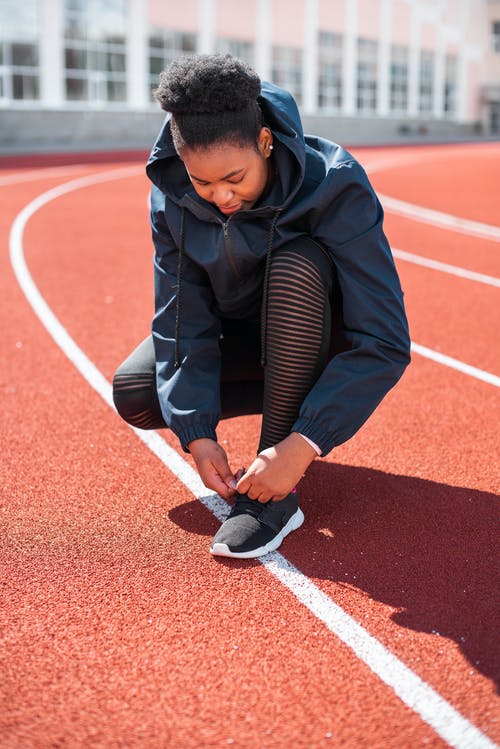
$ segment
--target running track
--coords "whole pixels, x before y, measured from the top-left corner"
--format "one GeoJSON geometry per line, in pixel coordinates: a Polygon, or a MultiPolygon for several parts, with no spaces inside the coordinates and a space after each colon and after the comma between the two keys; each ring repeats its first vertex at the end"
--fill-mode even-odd
{"type": "MultiPolygon", "coordinates": [[[[142,154],[97,160],[87,156],[0,162],[0,268],[2,435],[1,490],[1,583],[0,746],[4,749],[74,747],[158,749],[231,746],[246,749],[345,747],[495,747],[499,741],[498,566],[496,551],[499,478],[499,196],[500,147],[499,143],[358,150],[386,209],[386,226],[404,286],[414,346],[413,364],[368,423],[353,439],[313,465],[300,489],[307,523],[262,563],[213,559],[207,549],[225,505],[200,485],[189,459],[168,434],[133,432],[109,408],[110,382],[115,367],[147,333],[152,311],[151,255],[142,154]]],[[[250,462],[260,427],[256,416],[223,422],[218,433],[238,468],[250,462]]]]}

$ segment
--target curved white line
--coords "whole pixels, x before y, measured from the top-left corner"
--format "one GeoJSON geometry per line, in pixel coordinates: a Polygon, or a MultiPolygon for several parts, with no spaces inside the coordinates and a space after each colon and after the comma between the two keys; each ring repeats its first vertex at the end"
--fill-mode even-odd
{"type": "MultiPolygon", "coordinates": [[[[340,639],[385,683],[393,689],[397,696],[455,749],[494,749],[494,743],[475,726],[466,719],[431,687],[387,649],[282,555],[276,551],[259,561],[284,585],[320,620],[340,639]]],[[[26,223],[42,206],[67,193],[98,183],[137,175],[137,168],[126,168],[74,180],[47,191],[31,202],[18,214],[12,226],[9,241],[11,262],[20,286],[41,321],[56,342],[89,383],[109,405],[113,407],[111,385],[77,345],[61,324],[43,298],[32,278],[24,258],[23,236],[26,223]]],[[[180,455],[166,444],[156,432],[143,432],[133,429],[135,433],[153,452],[220,521],[227,515],[229,505],[217,495],[208,495],[198,476],[180,455]]]]}
{"type": "Polygon", "coordinates": [[[15,184],[38,180],[70,174],[90,168],[91,165],[80,164],[78,165],[64,165],[16,172],[15,174],[0,176],[0,187],[8,186],[15,184]]]}
{"type": "MultiPolygon", "coordinates": [[[[496,241],[500,241],[500,227],[490,225],[457,217],[453,215],[427,208],[378,193],[379,198],[387,211],[439,227],[496,241]]],[[[38,181],[39,179],[59,176],[64,173],[68,174],[88,167],[83,163],[79,165],[62,165],[58,167],[48,167],[12,175],[0,176],[0,187],[31,181],[38,181]]],[[[421,162],[423,156],[414,154],[402,155],[379,159],[367,160],[363,166],[367,172],[371,174],[391,168],[421,162]]]]}
{"type": "Polygon", "coordinates": [[[433,269],[442,272],[467,279],[473,281],[482,283],[496,287],[500,287],[500,278],[476,272],[460,267],[438,261],[408,252],[400,249],[392,248],[392,254],[397,258],[415,264],[433,269]]]}

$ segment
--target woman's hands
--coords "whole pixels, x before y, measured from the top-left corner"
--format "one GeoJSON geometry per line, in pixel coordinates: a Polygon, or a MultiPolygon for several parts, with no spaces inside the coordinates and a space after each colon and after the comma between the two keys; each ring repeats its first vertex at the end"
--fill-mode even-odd
{"type": "Polygon", "coordinates": [[[205,486],[216,491],[222,498],[229,499],[236,493],[236,483],[239,476],[234,475],[230,469],[225,451],[218,443],[211,439],[207,438],[192,440],[187,446],[191,453],[195,462],[199,474],[205,486]]]}
{"type": "Polygon", "coordinates": [[[242,468],[235,474],[231,471],[225,451],[217,442],[208,438],[194,440],[187,445],[195,462],[199,474],[205,486],[215,491],[223,498],[230,499],[237,492],[264,503],[272,499],[278,501],[285,498],[302,478],[307,468],[316,456],[316,451],[297,433],[291,433],[288,437],[272,447],[262,451],[256,458],[244,474],[242,468]]]}
{"type": "Polygon", "coordinates": [[[237,491],[261,502],[272,500],[278,501],[285,498],[298,483],[304,474],[307,468],[317,455],[316,451],[297,433],[293,432],[286,438],[273,447],[263,450],[257,457],[243,476],[236,484],[237,491]]]}

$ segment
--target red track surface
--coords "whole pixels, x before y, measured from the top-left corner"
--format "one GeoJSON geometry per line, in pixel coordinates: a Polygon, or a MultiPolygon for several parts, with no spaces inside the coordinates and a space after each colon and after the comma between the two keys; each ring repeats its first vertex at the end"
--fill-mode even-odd
{"type": "MultiPolygon", "coordinates": [[[[137,164],[137,175],[80,188],[43,205],[27,223],[23,241],[27,267],[44,298],[74,340],[109,381],[117,365],[148,332],[152,308],[151,252],[146,204],[148,186],[137,157],[123,164],[101,163],[81,155],[76,166],[6,163],[0,173],[0,268],[2,435],[1,497],[2,635],[0,742],[2,749],[65,747],[239,747],[243,749],[281,749],[287,747],[440,747],[448,744],[259,562],[217,561],[207,553],[217,520],[120,420],[76,370],[39,321],[16,281],[8,255],[8,231],[19,211],[42,192],[77,177],[137,164]]],[[[307,523],[283,543],[283,555],[494,743],[500,739],[498,688],[497,561],[499,406],[498,387],[416,355],[403,379],[357,436],[312,467],[300,490],[307,523]]],[[[377,166],[371,181],[382,194],[491,225],[498,224],[500,144],[399,149],[362,149],[357,156],[377,166]]],[[[494,374],[500,374],[498,288],[398,260],[414,341],[494,374]]],[[[496,242],[434,227],[387,213],[386,228],[393,247],[500,278],[500,252],[496,242]]],[[[254,417],[224,422],[218,431],[237,467],[248,463],[256,446],[259,421],[254,417]]]]}

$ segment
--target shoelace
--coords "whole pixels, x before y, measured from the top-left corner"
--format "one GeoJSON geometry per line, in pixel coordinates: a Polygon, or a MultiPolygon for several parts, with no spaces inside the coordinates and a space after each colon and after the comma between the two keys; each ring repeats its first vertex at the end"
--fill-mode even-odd
{"type": "Polygon", "coordinates": [[[255,500],[250,499],[246,494],[237,494],[233,508],[229,516],[232,517],[243,514],[249,514],[256,518],[258,517],[266,505],[262,504],[255,500]]]}

